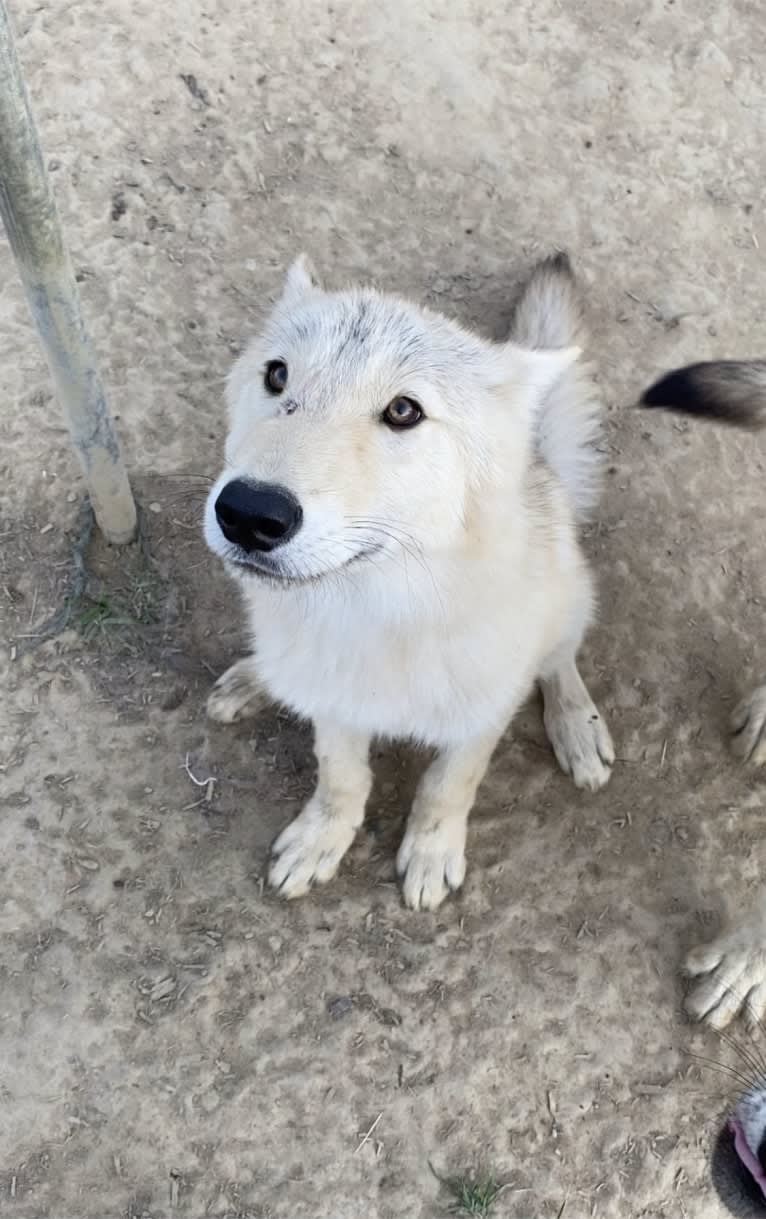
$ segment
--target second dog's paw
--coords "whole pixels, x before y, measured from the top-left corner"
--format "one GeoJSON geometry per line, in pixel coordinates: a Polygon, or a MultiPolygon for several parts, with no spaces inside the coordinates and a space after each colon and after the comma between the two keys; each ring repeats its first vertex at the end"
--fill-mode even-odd
{"type": "Polygon", "coordinates": [[[756,765],[763,765],[766,761],[766,684],[758,687],[736,707],[731,716],[732,740],[732,748],[738,756],[756,765]]]}
{"type": "Polygon", "coordinates": [[[757,1026],[766,1014],[766,940],[763,927],[743,928],[723,934],[711,943],[696,948],[689,953],[684,964],[685,974],[699,979],[688,994],[685,1005],[688,1013],[695,1019],[704,1021],[717,1030],[725,1028],[742,1009],[747,1025],[757,1026]]]}
{"type": "Polygon", "coordinates": [[[219,677],[212,689],[207,701],[206,710],[209,717],[219,723],[228,724],[256,715],[267,702],[267,697],[258,685],[251,658],[244,658],[233,665],[219,677]]]}
{"type": "Polygon", "coordinates": [[[559,765],[566,774],[570,775],[577,787],[597,791],[608,782],[615,758],[614,749],[608,729],[593,702],[568,708],[555,714],[545,715],[545,726],[559,765]]]}
{"type": "Polygon", "coordinates": [[[326,883],[334,876],[343,857],[353,841],[357,827],[349,820],[323,811],[318,801],[311,800],[300,814],[287,826],[274,843],[268,883],[284,897],[295,898],[306,894],[314,884],[326,883]]]}
{"type": "Polygon", "coordinates": [[[450,892],[459,889],[463,882],[466,870],[465,849],[465,828],[443,823],[430,828],[407,828],[397,856],[397,870],[402,879],[402,887],[405,904],[414,910],[435,910],[450,892]]]}

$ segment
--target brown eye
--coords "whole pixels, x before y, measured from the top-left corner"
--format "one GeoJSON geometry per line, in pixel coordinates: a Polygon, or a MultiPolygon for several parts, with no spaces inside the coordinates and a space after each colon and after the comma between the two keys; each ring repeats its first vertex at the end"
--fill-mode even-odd
{"type": "Polygon", "coordinates": [[[268,362],[265,369],[264,380],[265,386],[271,393],[278,394],[282,393],[286,387],[288,378],[288,372],[287,365],[282,360],[273,360],[268,362]]]}
{"type": "Polygon", "coordinates": [[[406,397],[398,397],[387,406],[382,416],[383,421],[391,428],[402,429],[413,427],[421,421],[424,417],[422,409],[413,399],[406,397]]]}

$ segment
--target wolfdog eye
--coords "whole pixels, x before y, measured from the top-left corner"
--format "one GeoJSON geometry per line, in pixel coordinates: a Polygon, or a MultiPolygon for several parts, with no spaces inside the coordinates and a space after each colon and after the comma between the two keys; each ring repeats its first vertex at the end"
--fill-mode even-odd
{"type": "Polygon", "coordinates": [[[280,360],[272,360],[267,363],[264,375],[264,382],[265,386],[271,393],[278,394],[282,393],[286,387],[288,378],[288,371],[286,363],[280,360]]]}
{"type": "Polygon", "coordinates": [[[395,399],[387,406],[382,416],[382,420],[390,427],[396,429],[403,429],[412,427],[419,423],[424,417],[423,411],[419,404],[410,398],[402,396],[395,399]]]}

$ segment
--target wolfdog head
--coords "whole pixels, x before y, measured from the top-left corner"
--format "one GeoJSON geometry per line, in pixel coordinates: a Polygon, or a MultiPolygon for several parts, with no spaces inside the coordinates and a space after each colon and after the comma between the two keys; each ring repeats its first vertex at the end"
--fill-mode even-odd
{"type": "Polygon", "coordinates": [[[225,469],[211,491],[206,508],[205,531],[209,546],[233,568],[282,584],[313,581],[406,551],[428,556],[464,545],[494,525],[498,490],[511,499],[518,494],[528,460],[533,415],[545,392],[577,355],[577,349],[538,351],[484,341],[442,317],[371,290],[324,292],[303,258],[291,267],[282,294],[262,332],[234,366],[227,385],[229,420],[225,469]]]}

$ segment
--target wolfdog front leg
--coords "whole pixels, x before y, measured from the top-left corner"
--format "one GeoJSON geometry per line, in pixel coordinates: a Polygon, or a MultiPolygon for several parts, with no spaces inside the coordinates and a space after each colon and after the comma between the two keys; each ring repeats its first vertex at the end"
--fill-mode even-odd
{"type": "Polygon", "coordinates": [[[325,883],[333,877],[362,822],[372,779],[369,763],[369,737],[351,732],[325,721],[316,721],[315,726],[315,750],[318,762],[318,779],[316,789],[303,810],[278,837],[273,848],[273,857],[269,873],[269,883],[284,896],[290,898],[302,896],[316,883],[325,883]]]}

